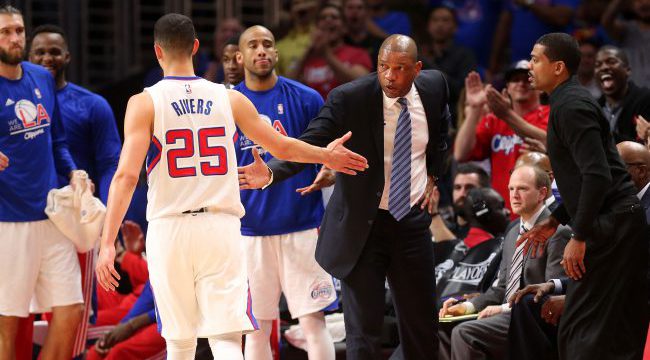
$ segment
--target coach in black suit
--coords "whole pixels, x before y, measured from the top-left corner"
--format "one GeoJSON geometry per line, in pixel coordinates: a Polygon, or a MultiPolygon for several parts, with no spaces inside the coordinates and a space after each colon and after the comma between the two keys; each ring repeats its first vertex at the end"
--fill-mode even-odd
{"type": "MultiPolygon", "coordinates": [[[[331,274],[342,281],[348,359],[381,359],[380,340],[384,307],[384,284],[387,276],[397,313],[400,338],[407,359],[437,359],[437,320],[434,302],[435,285],[431,236],[428,228],[433,217],[420,205],[426,205],[436,177],[440,175],[442,156],[447,147],[446,138],[449,120],[447,82],[440,71],[420,71],[422,65],[417,59],[417,48],[411,37],[394,35],[385,40],[379,52],[377,73],[366,76],[332,90],[318,116],[312,121],[300,139],[312,144],[323,146],[351,130],[352,136],[345,146],[367,158],[369,169],[355,176],[338,173],[335,188],[323,218],[316,253],[317,262],[331,274]],[[404,153],[405,146],[411,149],[404,153]]],[[[272,173],[272,182],[278,182],[299,172],[303,166],[298,164],[272,160],[268,165],[272,173]]],[[[259,179],[260,168],[258,163],[240,170],[240,182],[246,187],[257,187],[266,182],[259,179]]],[[[266,167],[261,172],[268,179],[266,167]]]]}

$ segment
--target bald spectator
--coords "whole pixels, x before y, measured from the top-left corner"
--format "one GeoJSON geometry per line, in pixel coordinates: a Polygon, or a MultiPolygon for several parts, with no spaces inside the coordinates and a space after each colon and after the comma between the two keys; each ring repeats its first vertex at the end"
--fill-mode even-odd
{"type": "MultiPolygon", "coordinates": [[[[630,66],[629,60],[625,52],[615,46],[604,46],[597,53],[595,65],[597,79],[602,89],[603,95],[598,101],[609,123],[615,142],[637,140],[638,136],[636,128],[639,115],[650,120],[650,89],[637,86],[629,77],[635,71],[630,66]]],[[[647,134],[640,139],[647,139],[647,134]]]]}
{"type": "Polygon", "coordinates": [[[631,20],[625,20],[619,17],[622,6],[626,1],[621,0],[612,0],[602,17],[601,22],[603,26],[614,40],[618,41],[628,57],[630,67],[635,70],[631,75],[633,81],[640,86],[650,87],[650,66],[647,65],[650,58],[650,23],[650,2],[646,0],[635,0],[629,1],[632,5],[632,10],[635,17],[631,20]]]}
{"type": "Polygon", "coordinates": [[[333,88],[367,74],[372,70],[372,62],[367,52],[362,49],[348,45],[343,42],[345,31],[341,8],[332,4],[325,4],[318,12],[316,27],[313,33],[311,45],[297,69],[295,76],[305,84],[319,92],[324,100],[333,88]]]}
{"type": "Polygon", "coordinates": [[[291,19],[293,24],[288,34],[277,42],[276,47],[280,55],[276,66],[276,70],[279,75],[295,78],[297,75],[301,60],[309,49],[312,41],[312,32],[314,29],[316,15],[318,8],[318,0],[292,0],[290,9],[291,19]]]}
{"type": "Polygon", "coordinates": [[[646,212],[646,217],[650,223],[650,192],[647,191],[650,186],[650,151],[640,144],[634,142],[627,141],[617,144],[617,148],[622,160],[624,161],[634,184],[639,192],[637,195],[646,212]]]}
{"type": "Polygon", "coordinates": [[[213,52],[213,60],[209,63],[204,75],[204,78],[211,81],[220,83],[224,81],[224,70],[222,62],[224,52],[224,48],[228,40],[236,36],[244,30],[244,29],[240,21],[236,18],[226,18],[218,22],[214,35],[213,52]]]}

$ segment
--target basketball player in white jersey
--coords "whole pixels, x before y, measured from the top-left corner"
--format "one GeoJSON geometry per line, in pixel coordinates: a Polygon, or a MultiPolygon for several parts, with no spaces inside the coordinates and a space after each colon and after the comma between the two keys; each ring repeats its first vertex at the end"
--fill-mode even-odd
{"type": "Polygon", "coordinates": [[[200,47],[191,19],[179,14],[168,14],[157,20],[154,30],[154,49],[165,76],[161,82],[130,98],[125,115],[125,139],[118,167],[109,192],[108,207],[96,271],[99,284],[110,291],[118,285],[119,276],[113,266],[115,255],[114,241],[136,185],[140,168],[147,154],[147,169],[149,174],[147,254],[150,277],[156,304],[159,328],[167,344],[168,359],[194,359],[197,337],[207,337],[214,356],[219,359],[242,359],[241,335],[256,329],[257,325],[251,311],[239,219],[244,213],[239,194],[239,185],[233,140],[237,125],[248,137],[278,158],[307,163],[322,163],[335,170],[352,175],[367,168],[367,159],[346,149],[342,144],[352,136],[347,134],[331,143],[327,148],[319,148],[279,134],[260,118],[253,104],[242,94],[194,76],[192,57],[200,47]]]}

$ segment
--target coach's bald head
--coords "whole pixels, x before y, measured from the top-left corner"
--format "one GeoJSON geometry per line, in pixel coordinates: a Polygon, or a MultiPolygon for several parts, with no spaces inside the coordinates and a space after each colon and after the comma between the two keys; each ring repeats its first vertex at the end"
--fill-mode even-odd
{"type": "Polygon", "coordinates": [[[412,38],[404,35],[391,35],[381,45],[378,56],[377,74],[383,91],[389,98],[404,97],[410,90],[414,80],[419,73],[422,67],[422,63],[417,60],[418,55],[417,46],[412,38]]]}

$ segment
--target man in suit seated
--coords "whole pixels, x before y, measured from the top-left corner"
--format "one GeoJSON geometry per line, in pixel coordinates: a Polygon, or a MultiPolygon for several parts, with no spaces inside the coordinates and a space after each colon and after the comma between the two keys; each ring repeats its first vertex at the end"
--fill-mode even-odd
{"type": "MultiPolygon", "coordinates": [[[[557,348],[557,326],[564,309],[564,293],[570,280],[566,278],[552,280],[546,283],[530,285],[517,292],[513,299],[509,299],[513,305],[510,331],[508,335],[509,353],[511,359],[544,360],[558,359],[557,348]]],[[[617,144],[617,149],[639,193],[637,194],[646,213],[646,218],[650,222],[650,194],[647,190],[650,185],[650,152],[641,144],[629,141],[625,141],[617,144]]],[[[647,278],[650,278],[650,270],[647,278]]]]}
{"type": "Polygon", "coordinates": [[[514,213],[520,216],[517,226],[513,226],[505,236],[498,282],[485,293],[468,301],[457,304],[455,299],[447,300],[440,311],[440,318],[449,315],[455,316],[478,313],[478,319],[460,324],[453,329],[451,339],[451,359],[472,359],[501,358],[505,357],[508,328],[510,323],[510,309],[506,299],[523,285],[542,282],[565,274],[560,263],[565,245],[570,237],[570,230],[565,227],[559,228],[548,243],[543,255],[533,258],[523,252],[525,246],[514,248],[519,235],[531,228],[537,222],[549,216],[549,212],[544,203],[550,188],[550,180],[546,172],[537,167],[525,165],[514,169],[509,182],[509,193],[514,213]]]}

